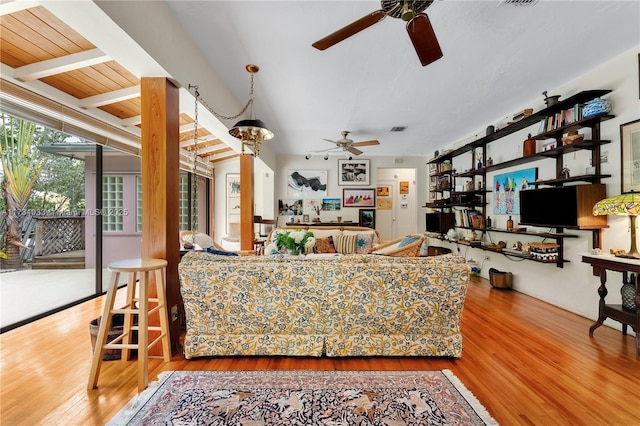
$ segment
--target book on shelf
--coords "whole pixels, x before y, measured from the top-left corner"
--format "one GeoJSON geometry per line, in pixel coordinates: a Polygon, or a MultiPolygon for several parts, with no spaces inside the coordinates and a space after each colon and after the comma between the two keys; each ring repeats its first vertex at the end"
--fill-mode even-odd
{"type": "Polygon", "coordinates": [[[541,120],[538,130],[538,135],[544,133],[550,132],[573,123],[582,119],[582,104],[575,104],[573,107],[559,111],[541,120]]]}

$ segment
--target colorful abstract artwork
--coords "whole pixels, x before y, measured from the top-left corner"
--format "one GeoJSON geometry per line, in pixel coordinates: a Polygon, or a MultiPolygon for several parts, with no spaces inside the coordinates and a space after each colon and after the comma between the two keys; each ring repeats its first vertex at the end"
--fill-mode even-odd
{"type": "Polygon", "coordinates": [[[529,168],[521,170],[495,175],[493,182],[493,200],[494,214],[503,214],[516,215],[520,214],[519,191],[533,188],[532,184],[537,178],[537,168],[529,168]]]}

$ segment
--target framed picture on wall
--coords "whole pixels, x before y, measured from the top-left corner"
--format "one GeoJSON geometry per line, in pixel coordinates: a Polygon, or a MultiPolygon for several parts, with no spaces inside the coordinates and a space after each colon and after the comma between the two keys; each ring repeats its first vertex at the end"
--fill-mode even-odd
{"type": "Polygon", "coordinates": [[[287,196],[291,198],[318,198],[327,196],[327,170],[289,170],[287,176],[287,196]]]}
{"type": "Polygon", "coordinates": [[[342,203],[343,207],[375,207],[375,189],[370,188],[354,189],[347,189],[343,189],[343,194],[342,203]]]}
{"type": "Polygon", "coordinates": [[[531,183],[535,182],[537,178],[537,168],[529,168],[496,175],[494,177],[493,199],[494,209],[494,214],[520,214],[519,192],[526,189],[530,189],[531,183]]]}
{"type": "Polygon", "coordinates": [[[359,209],[359,226],[363,227],[367,227],[375,229],[375,209],[359,209]]]}
{"type": "Polygon", "coordinates": [[[226,207],[227,211],[226,224],[226,231],[228,235],[234,233],[234,227],[238,227],[240,222],[240,174],[226,174],[226,207]]]}
{"type": "Polygon", "coordinates": [[[633,191],[640,191],[640,119],[620,125],[621,154],[621,164],[622,162],[621,179],[622,193],[633,191]]]}
{"type": "Polygon", "coordinates": [[[338,160],[338,185],[345,186],[353,185],[354,186],[368,186],[370,183],[370,160],[338,160]]]}

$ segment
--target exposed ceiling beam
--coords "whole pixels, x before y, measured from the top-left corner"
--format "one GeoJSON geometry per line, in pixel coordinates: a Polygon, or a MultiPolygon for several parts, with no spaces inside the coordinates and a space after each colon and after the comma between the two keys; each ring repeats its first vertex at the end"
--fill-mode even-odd
{"type": "Polygon", "coordinates": [[[236,152],[231,149],[232,148],[226,147],[224,148],[223,148],[205,155],[201,155],[201,157],[205,160],[210,160],[211,158],[212,157],[221,155],[227,153],[232,152],[236,152]]]}
{"type": "Polygon", "coordinates": [[[121,125],[125,127],[128,127],[140,125],[142,121],[142,119],[141,115],[138,115],[124,119],[121,120],[121,125]]]}
{"type": "MultiPolygon", "coordinates": [[[[214,135],[208,135],[203,137],[199,137],[199,141],[198,143],[199,145],[203,144],[207,144],[207,147],[212,146],[212,145],[208,144],[208,142],[213,141],[218,141],[218,143],[212,144],[214,145],[213,146],[222,144],[222,142],[214,135]]],[[[180,147],[184,148],[188,148],[190,149],[192,148],[194,144],[193,142],[193,138],[189,138],[184,140],[180,142],[180,147]]]]}
{"type": "Polygon", "coordinates": [[[121,89],[110,92],[88,97],[80,100],[79,106],[86,109],[90,108],[94,108],[127,100],[141,96],[140,93],[140,85],[130,87],[121,89]]]}
{"type": "Polygon", "coordinates": [[[23,0],[19,1],[15,0],[2,0],[0,3],[0,16],[9,14],[13,13],[40,5],[40,2],[36,1],[31,1],[23,0]]]}
{"type": "Polygon", "coordinates": [[[14,78],[24,82],[43,78],[49,76],[58,74],[98,64],[111,60],[109,56],[105,54],[97,48],[72,54],[61,57],[46,60],[26,65],[19,67],[14,70],[14,78]]]}
{"type": "Polygon", "coordinates": [[[198,148],[198,154],[202,156],[216,151],[217,150],[219,151],[221,147],[227,147],[221,142],[202,148],[198,148]]]}
{"type": "Polygon", "coordinates": [[[212,163],[212,164],[220,162],[225,161],[236,158],[240,156],[240,154],[234,154],[234,155],[226,157],[213,159],[209,161],[212,163]]]}

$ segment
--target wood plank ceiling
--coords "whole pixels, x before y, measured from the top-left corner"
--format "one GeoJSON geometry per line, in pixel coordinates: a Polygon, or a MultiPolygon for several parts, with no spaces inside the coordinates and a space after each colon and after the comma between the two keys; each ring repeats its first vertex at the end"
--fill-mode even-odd
{"type": "MultiPolygon", "coordinates": [[[[111,116],[122,125],[140,127],[141,108],[140,89],[140,78],[103,53],[99,49],[68,25],[41,5],[0,15],[0,62],[13,71],[13,78],[21,82],[39,81],[78,100],[78,105],[84,109],[98,108],[111,116]]],[[[205,128],[198,126],[198,145],[194,144],[194,120],[187,111],[180,111],[180,146],[183,157],[193,158],[194,149],[197,149],[197,156],[207,164],[228,160],[239,155],[205,128]]]]}

